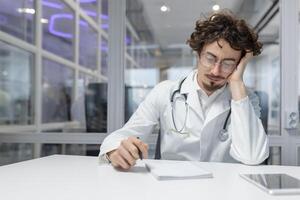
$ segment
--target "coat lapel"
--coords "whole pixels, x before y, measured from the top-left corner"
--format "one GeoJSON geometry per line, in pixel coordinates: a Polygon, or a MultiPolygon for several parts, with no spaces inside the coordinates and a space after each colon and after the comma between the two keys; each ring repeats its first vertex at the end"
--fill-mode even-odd
{"type": "Polygon", "coordinates": [[[182,84],[182,86],[180,92],[182,94],[187,94],[187,103],[190,108],[197,114],[197,116],[204,121],[204,126],[212,120],[216,118],[216,117],[229,110],[230,108],[231,94],[229,90],[228,86],[225,87],[223,92],[217,97],[211,106],[211,107],[207,115],[206,119],[204,119],[204,115],[199,101],[199,97],[197,91],[197,89],[194,82],[194,77],[196,73],[195,69],[193,72],[188,75],[186,79],[182,84]]]}

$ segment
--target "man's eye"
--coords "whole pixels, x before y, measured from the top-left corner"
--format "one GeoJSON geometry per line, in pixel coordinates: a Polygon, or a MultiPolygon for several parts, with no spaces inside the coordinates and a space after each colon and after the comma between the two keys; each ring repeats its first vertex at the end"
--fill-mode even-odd
{"type": "Polygon", "coordinates": [[[215,58],[211,56],[206,56],[206,59],[210,62],[215,62],[215,58]]]}
{"type": "Polygon", "coordinates": [[[223,62],[222,65],[224,68],[233,68],[235,65],[236,64],[231,62],[229,63],[227,62],[223,62]]]}

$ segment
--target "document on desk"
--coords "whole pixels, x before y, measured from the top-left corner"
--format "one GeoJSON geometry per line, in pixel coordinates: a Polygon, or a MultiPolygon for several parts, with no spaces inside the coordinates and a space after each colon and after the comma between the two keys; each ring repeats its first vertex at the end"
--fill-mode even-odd
{"type": "Polygon", "coordinates": [[[209,178],[213,178],[213,174],[201,168],[195,164],[190,161],[185,161],[163,160],[152,160],[148,159],[150,160],[144,160],[145,165],[146,167],[154,177],[158,180],[171,180],[190,179],[209,178]]]}

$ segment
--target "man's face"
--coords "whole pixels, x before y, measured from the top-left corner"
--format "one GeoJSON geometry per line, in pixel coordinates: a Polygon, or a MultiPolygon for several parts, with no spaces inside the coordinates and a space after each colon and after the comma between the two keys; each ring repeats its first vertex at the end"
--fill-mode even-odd
{"type": "Polygon", "coordinates": [[[215,42],[205,45],[202,50],[198,55],[198,75],[197,80],[200,85],[207,93],[211,94],[211,93],[225,85],[229,76],[230,76],[235,69],[241,57],[241,51],[236,50],[232,49],[227,41],[221,39],[215,42]]]}

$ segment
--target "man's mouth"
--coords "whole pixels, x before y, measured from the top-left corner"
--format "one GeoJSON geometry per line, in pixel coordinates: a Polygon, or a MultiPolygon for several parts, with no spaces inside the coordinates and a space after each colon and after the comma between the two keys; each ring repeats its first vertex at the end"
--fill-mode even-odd
{"type": "Polygon", "coordinates": [[[215,76],[207,74],[205,75],[209,80],[217,82],[218,81],[224,80],[224,77],[219,76],[215,76]]]}

